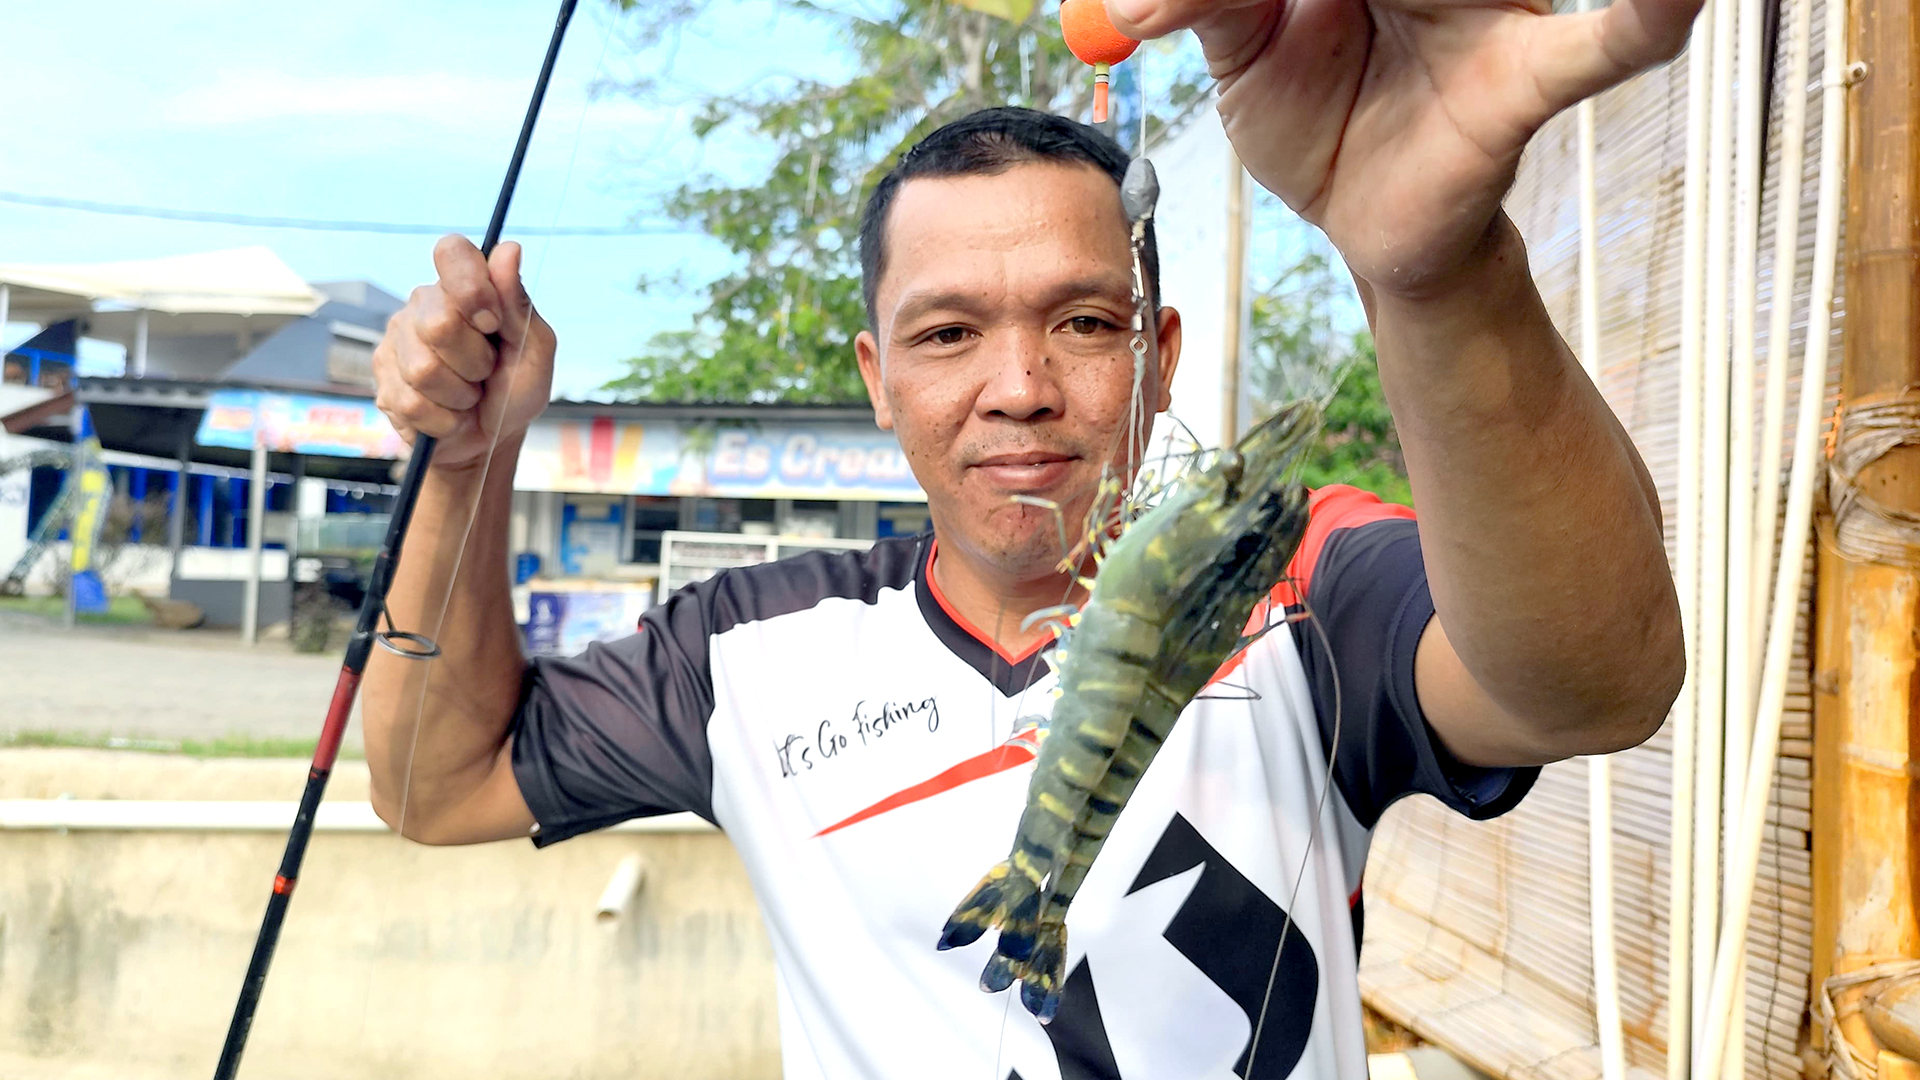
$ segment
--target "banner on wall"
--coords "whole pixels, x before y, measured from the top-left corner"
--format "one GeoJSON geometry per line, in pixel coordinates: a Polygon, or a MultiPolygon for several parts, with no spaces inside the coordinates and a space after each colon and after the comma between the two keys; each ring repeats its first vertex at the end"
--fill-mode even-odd
{"type": "Polygon", "coordinates": [[[698,427],[673,421],[626,421],[604,416],[586,419],[538,421],[529,431],[520,459],[514,485],[522,490],[638,495],[920,501],[925,498],[891,433],[852,425],[775,425],[698,427]]]}
{"type": "Polygon", "coordinates": [[[407,446],[373,402],[332,396],[227,389],[214,392],[194,439],[202,446],[252,450],[257,434],[269,451],[355,458],[396,459],[405,455],[407,446]]]}
{"type": "Polygon", "coordinates": [[[593,642],[608,642],[629,636],[636,631],[641,616],[653,606],[654,592],[648,585],[613,589],[570,591],[535,591],[529,597],[529,620],[524,629],[528,650],[537,655],[577,655],[593,642]]]}
{"type": "Polygon", "coordinates": [[[83,408],[81,416],[81,440],[76,444],[73,513],[69,530],[71,568],[70,587],[74,610],[87,613],[102,613],[108,610],[109,604],[104,583],[99,575],[95,555],[113,491],[111,479],[103,461],[101,445],[83,408]]]}

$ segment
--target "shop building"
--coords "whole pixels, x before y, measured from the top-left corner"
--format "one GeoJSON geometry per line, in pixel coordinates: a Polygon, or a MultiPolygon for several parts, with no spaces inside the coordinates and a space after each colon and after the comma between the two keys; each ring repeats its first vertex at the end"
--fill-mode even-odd
{"type": "MultiPolygon", "coordinates": [[[[236,625],[251,591],[260,626],[284,619],[293,585],[321,558],[346,559],[379,545],[406,447],[372,402],[371,354],[399,300],[364,282],[306,284],[263,248],[141,263],[82,267],[0,267],[0,302],[39,329],[7,352],[0,411],[13,440],[0,454],[16,460],[71,441],[71,418],[84,406],[102,444],[118,491],[133,503],[161,502],[166,525],[128,538],[163,567],[133,582],[203,606],[214,625],[236,625]],[[80,339],[105,340],[127,349],[124,375],[77,376],[80,339]]],[[[877,429],[870,407],[859,406],[665,405],[557,400],[529,431],[515,477],[511,530],[516,599],[536,649],[629,632],[635,618],[667,593],[722,568],[759,562],[813,548],[851,548],[929,527],[925,501],[892,434],[877,429]]],[[[59,494],[66,473],[57,463],[39,462],[0,483],[0,561],[13,566],[59,494]]]]}

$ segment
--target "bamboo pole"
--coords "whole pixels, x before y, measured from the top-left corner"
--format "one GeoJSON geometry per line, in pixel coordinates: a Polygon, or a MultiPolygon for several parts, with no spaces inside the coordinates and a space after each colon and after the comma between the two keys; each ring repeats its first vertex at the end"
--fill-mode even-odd
{"type": "MultiPolygon", "coordinates": [[[[1857,970],[1879,959],[1920,956],[1920,916],[1916,915],[1915,866],[1920,854],[1913,832],[1920,799],[1913,782],[1916,679],[1920,679],[1920,573],[1905,568],[1850,562],[1822,546],[1817,604],[1815,788],[1815,986],[1827,976],[1857,970]]],[[[1853,0],[1847,44],[1866,77],[1848,93],[1849,187],[1846,239],[1847,330],[1841,381],[1842,404],[1920,383],[1920,294],[1916,293],[1916,259],[1920,257],[1920,136],[1912,121],[1920,111],[1920,26],[1908,0],[1853,0]]],[[[1920,453],[1901,446],[1864,470],[1859,481],[1867,496],[1901,511],[1920,510],[1920,453]]],[[[1878,1049],[1859,1016],[1841,1020],[1846,1037],[1871,1060],[1878,1049]]],[[[1863,987],[1835,995],[1841,1014],[1865,992],[1863,987]]]]}

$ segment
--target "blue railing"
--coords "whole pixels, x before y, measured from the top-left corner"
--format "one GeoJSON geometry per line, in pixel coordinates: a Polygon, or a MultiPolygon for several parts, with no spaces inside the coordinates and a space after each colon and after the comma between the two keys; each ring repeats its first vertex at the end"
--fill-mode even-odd
{"type": "Polygon", "coordinates": [[[5,351],[4,359],[0,361],[0,382],[37,386],[64,391],[73,388],[78,359],[74,355],[48,350],[23,346],[5,351]],[[58,381],[50,383],[43,382],[43,375],[58,381]]]}

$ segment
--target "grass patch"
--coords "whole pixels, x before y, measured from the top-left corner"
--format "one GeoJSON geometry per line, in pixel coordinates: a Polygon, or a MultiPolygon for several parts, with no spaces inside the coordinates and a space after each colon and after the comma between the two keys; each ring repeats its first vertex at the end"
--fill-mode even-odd
{"type": "MultiPolygon", "coordinates": [[[[183,755],[200,758],[280,758],[311,759],[317,746],[317,739],[262,737],[247,735],[226,735],[207,740],[186,739],[182,740],[140,738],[56,731],[39,730],[0,735],[0,748],[63,748],[106,749],[183,755]]],[[[364,756],[355,748],[343,745],[339,755],[342,759],[357,760],[364,756]]]]}
{"type": "MultiPolygon", "coordinates": [[[[109,611],[99,614],[78,614],[76,622],[85,625],[144,625],[153,622],[150,613],[136,596],[116,596],[110,598],[109,611]]],[[[15,613],[40,617],[52,620],[64,620],[67,600],[59,596],[33,596],[29,597],[0,597],[0,613],[15,613]]]]}

